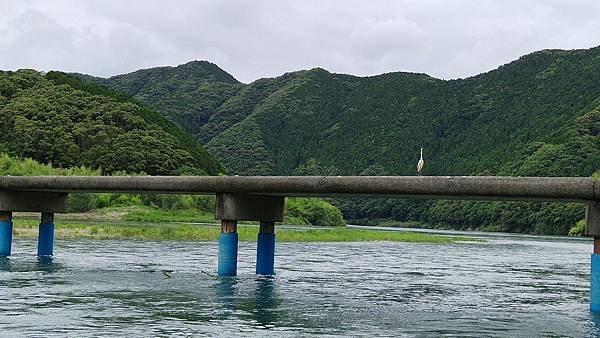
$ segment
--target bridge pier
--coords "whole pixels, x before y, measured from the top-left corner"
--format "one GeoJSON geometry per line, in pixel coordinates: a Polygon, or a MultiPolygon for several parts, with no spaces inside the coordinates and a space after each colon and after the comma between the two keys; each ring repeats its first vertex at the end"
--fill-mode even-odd
{"type": "Polygon", "coordinates": [[[54,228],[53,217],[55,212],[66,212],[66,207],[67,193],[28,191],[0,191],[0,224],[0,257],[10,256],[11,252],[12,236],[12,212],[42,212],[39,230],[38,249],[38,255],[43,256],[52,255],[53,251],[54,233],[54,228]]]}
{"type": "Polygon", "coordinates": [[[586,235],[593,236],[594,240],[594,248],[591,257],[590,284],[590,311],[596,313],[600,312],[600,202],[593,201],[589,201],[586,210],[586,235]]]}
{"type": "Polygon", "coordinates": [[[257,247],[256,274],[270,276],[274,275],[274,264],[275,242],[275,234],[274,232],[275,222],[260,222],[260,228],[258,236],[257,247]]]}
{"type": "Polygon", "coordinates": [[[12,219],[12,212],[8,211],[0,211],[0,257],[7,257],[11,255],[12,235],[13,226],[12,219]]]}
{"type": "Polygon", "coordinates": [[[54,234],[54,213],[46,212],[41,213],[41,221],[39,226],[38,247],[37,256],[53,256],[54,234]]]}
{"type": "Polygon", "coordinates": [[[237,226],[237,221],[233,220],[221,220],[221,232],[219,238],[218,265],[218,276],[236,276],[237,272],[238,241],[237,226]]]}
{"type": "Polygon", "coordinates": [[[237,267],[237,246],[238,242],[237,229],[237,220],[260,221],[260,228],[258,236],[257,250],[256,273],[262,275],[274,275],[274,260],[275,238],[274,230],[275,222],[283,221],[284,197],[279,196],[230,194],[218,193],[217,198],[215,218],[221,220],[221,233],[219,239],[219,251],[218,274],[222,276],[235,276],[237,267]]]}

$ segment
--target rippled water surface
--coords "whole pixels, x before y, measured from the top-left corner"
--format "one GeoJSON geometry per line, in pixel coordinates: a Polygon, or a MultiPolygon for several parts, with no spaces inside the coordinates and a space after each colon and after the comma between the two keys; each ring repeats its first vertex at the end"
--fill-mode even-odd
{"type": "Polygon", "coordinates": [[[588,310],[589,262],[592,245],[587,241],[517,238],[487,238],[486,242],[437,245],[382,242],[370,243],[283,243],[277,245],[276,278],[259,278],[254,275],[255,243],[240,243],[238,278],[219,278],[215,276],[217,251],[216,242],[160,242],[129,240],[56,240],[54,261],[38,261],[35,255],[35,240],[14,239],[12,259],[0,262],[0,334],[10,336],[86,336],[109,335],[123,336],[224,335],[334,335],[423,336],[456,335],[532,336],[543,335],[592,336],[599,319],[592,318],[588,310]]]}

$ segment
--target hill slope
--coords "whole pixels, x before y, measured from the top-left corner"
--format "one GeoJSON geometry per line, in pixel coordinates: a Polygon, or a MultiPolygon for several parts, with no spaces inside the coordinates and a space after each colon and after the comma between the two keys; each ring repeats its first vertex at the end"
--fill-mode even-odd
{"type": "Polygon", "coordinates": [[[598,122],[595,118],[600,94],[600,49],[586,52],[542,52],[530,55],[492,72],[464,80],[442,81],[418,74],[396,73],[366,78],[334,74],[318,69],[305,72],[279,89],[255,107],[246,119],[210,141],[207,146],[235,173],[242,174],[255,170],[257,164],[239,167],[240,159],[252,157],[251,163],[262,162],[261,167],[271,169],[261,174],[317,173],[342,174],[381,174],[410,175],[414,174],[420,146],[425,147],[426,175],[479,175],[483,174],[534,175],[589,175],[600,167],[595,135],[586,132],[598,122]],[[253,146],[265,149],[269,156],[261,161],[245,150],[253,146]],[[549,156],[548,151],[559,157],[570,157],[549,167],[541,159],[549,156]],[[323,168],[308,173],[306,168],[315,167],[323,168]],[[250,135],[260,135],[256,140],[250,135]]]}
{"type": "Polygon", "coordinates": [[[0,126],[4,132],[0,135],[0,150],[14,156],[29,157],[44,163],[52,163],[57,166],[68,167],[84,165],[93,168],[100,168],[105,174],[123,170],[132,173],[143,172],[156,175],[165,175],[182,173],[217,174],[224,171],[218,162],[200,145],[179,128],[156,112],[145,107],[124,95],[116,93],[99,86],[86,84],[66,73],[52,72],[45,75],[32,70],[20,70],[15,72],[0,72],[0,126]]]}
{"type": "Polygon", "coordinates": [[[204,61],[193,61],[176,67],[159,67],[140,70],[127,74],[115,76],[107,79],[80,74],[73,74],[85,81],[102,85],[114,90],[125,93],[161,112],[164,116],[182,126],[189,133],[199,139],[203,136],[202,126],[207,123],[211,116],[227,99],[240,93],[244,86],[227,73],[214,64],[204,61]]]}
{"type": "MultiPolygon", "coordinates": [[[[185,87],[194,100],[181,104],[184,110],[199,112],[182,118],[176,113],[163,113],[189,131],[208,146],[231,173],[243,175],[255,174],[344,175],[414,175],[420,147],[425,147],[425,175],[589,176],[600,168],[600,48],[571,51],[549,50],[532,53],[490,72],[466,79],[445,81],[422,74],[392,73],[364,78],[331,73],[318,69],[289,73],[275,79],[262,79],[246,85],[222,79],[185,87]],[[222,92],[214,88],[229,88],[222,92]],[[208,91],[198,90],[210,86],[208,91]]],[[[341,202],[347,216],[354,218],[390,217],[401,220],[416,220],[448,224],[458,228],[502,225],[502,230],[564,233],[573,222],[582,215],[581,207],[503,203],[393,201],[341,202]]],[[[128,90],[121,84],[130,74],[105,80],[113,89],[128,90]]],[[[159,108],[167,99],[139,97],[159,108]]],[[[143,70],[135,73],[139,77],[152,70],[143,70]]]]}

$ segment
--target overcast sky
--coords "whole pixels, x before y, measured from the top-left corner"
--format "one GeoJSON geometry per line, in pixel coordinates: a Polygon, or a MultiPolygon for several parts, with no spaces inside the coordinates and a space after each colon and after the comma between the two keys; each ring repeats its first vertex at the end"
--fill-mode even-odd
{"type": "Polygon", "coordinates": [[[176,1],[75,0],[29,1],[0,0],[0,69],[7,70],[26,68],[73,71],[106,77],[154,66],[182,64],[192,60],[207,60],[215,63],[241,81],[250,82],[258,78],[277,76],[289,71],[317,67],[322,67],[333,72],[360,75],[371,75],[394,71],[422,72],[441,78],[466,77],[490,70],[530,52],[547,48],[587,48],[600,45],[600,1],[504,0],[397,0],[383,1],[371,0],[225,1],[176,1]]]}

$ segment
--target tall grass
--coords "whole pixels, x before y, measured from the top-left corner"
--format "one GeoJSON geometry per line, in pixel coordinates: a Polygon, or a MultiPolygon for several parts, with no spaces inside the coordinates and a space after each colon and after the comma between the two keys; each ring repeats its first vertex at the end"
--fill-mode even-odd
{"type": "Polygon", "coordinates": [[[132,211],[123,216],[123,220],[128,221],[157,222],[193,222],[210,223],[215,222],[214,212],[208,212],[195,209],[179,210],[172,210],[145,208],[139,208],[132,211]]]}

